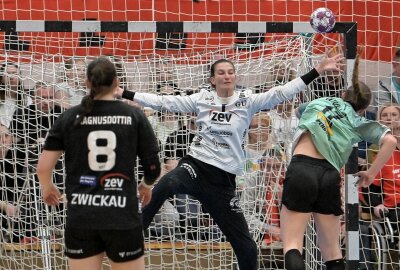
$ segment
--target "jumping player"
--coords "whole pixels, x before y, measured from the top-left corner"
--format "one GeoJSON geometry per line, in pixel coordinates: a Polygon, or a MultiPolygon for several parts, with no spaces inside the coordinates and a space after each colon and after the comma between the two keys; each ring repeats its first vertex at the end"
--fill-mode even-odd
{"type": "Polygon", "coordinates": [[[359,183],[363,186],[368,186],[391,155],[396,145],[396,139],[390,133],[390,129],[374,121],[368,120],[358,115],[365,112],[371,100],[371,90],[363,83],[358,81],[358,65],[359,61],[357,56],[352,81],[353,86],[343,93],[342,98],[330,97],[317,99],[307,104],[301,104],[296,113],[301,116],[293,145],[293,155],[285,176],[282,199],[281,222],[281,235],[285,257],[285,265],[287,270],[304,270],[305,266],[301,253],[303,246],[303,239],[307,224],[312,214],[316,225],[318,244],[328,270],[344,270],[345,266],[340,247],[339,239],[340,227],[340,217],[343,213],[341,206],[341,183],[340,170],[347,160],[355,143],[365,141],[380,144],[381,150],[372,166],[366,171],[361,171],[356,174],[359,178],[359,183]]]}

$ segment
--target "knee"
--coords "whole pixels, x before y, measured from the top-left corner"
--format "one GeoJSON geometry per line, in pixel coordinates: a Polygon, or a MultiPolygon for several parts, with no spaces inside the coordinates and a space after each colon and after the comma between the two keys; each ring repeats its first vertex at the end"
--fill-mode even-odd
{"type": "Polygon", "coordinates": [[[337,260],[333,260],[325,262],[326,268],[328,270],[345,270],[345,264],[343,259],[335,259],[337,260]]]}
{"type": "Polygon", "coordinates": [[[285,265],[286,269],[289,270],[305,270],[305,266],[302,255],[298,249],[292,249],[288,251],[287,251],[284,257],[285,265]]]}

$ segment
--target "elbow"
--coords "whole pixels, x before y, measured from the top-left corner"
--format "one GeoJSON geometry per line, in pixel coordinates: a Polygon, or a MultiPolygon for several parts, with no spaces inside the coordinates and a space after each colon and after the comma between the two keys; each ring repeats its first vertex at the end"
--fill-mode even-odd
{"type": "Polygon", "coordinates": [[[161,171],[161,166],[159,161],[157,157],[157,161],[149,164],[149,165],[144,166],[144,175],[145,183],[149,185],[152,185],[157,180],[160,175],[161,171]]]}

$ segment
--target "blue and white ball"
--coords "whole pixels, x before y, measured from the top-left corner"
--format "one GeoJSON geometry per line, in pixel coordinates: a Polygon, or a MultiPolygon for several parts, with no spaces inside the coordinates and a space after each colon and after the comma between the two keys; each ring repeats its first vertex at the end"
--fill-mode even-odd
{"type": "Polygon", "coordinates": [[[313,29],[317,32],[322,33],[326,33],[331,31],[334,27],[336,21],[333,13],[330,9],[323,7],[317,9],[311,14],[310,23],[313,29]]]}

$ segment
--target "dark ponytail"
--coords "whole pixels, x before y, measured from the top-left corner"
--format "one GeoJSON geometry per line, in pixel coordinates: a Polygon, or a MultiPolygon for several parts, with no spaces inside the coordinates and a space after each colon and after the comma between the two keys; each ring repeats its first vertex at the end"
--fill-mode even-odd
{"type": "Polygon", "coordinates": [[[82,108],[81,112],[76,119],[74,123],[75,127],[80,124],[84,116],[88,115],[92,111],[94,103],[94,99],[97,95],[104,94],[111,90],[114,81],[117,76],[116,69],[113,63],[109,59],[104,57],[100,57],[92,61],[89,65],[87,69],[87,79],[91,84],[91,88],[89,94],[84,97],[81,102],[81,106],[82,108]]]}
{"type": "Polygon", "coordinates": [[[352,82],[352,86],[348,88],[345,95],[343,99],[351,104],[354,110],[357,111],[364,109],[366,109],[369,105],[371,101],[372,97],[372,93],[369,87],[364,83],[360,81],[359,80],[359,54],[357,54],[354,65],[353,71],[352,82]]]}

